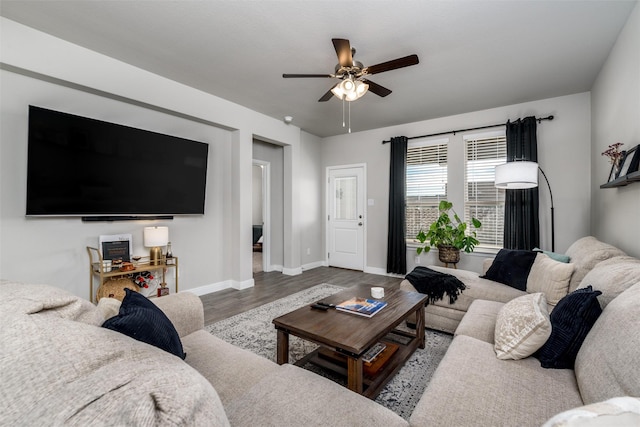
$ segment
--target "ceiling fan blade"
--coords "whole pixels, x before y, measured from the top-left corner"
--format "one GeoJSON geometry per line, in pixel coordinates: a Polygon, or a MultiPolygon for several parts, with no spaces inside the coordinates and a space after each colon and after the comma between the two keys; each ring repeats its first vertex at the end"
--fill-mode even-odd
{"type": "Polygon", "coordinates": [[[418,64],[419,60],[417,55],[413,54],[408,56],[396,59],[364,68],[363,70],[363,74],[375,74],[392,70],[414,65],[418,64]]]}
{"type": "Polygon", "coordinates": [[[341,67],[353,67],[353,62],[352,53],[349,40],[345,39],[332,39],[333,44],[341,67]]]}
{"type": "Polygon", "coordinates": [[[369,89],[368,90],[381,97],[385,97],[392,93],[392,91],[391,90],[376,83],[366,79],[362,79],[363,82],[369,85],[369,89]]]}
{"type": "MultiPolygon", "coordinates": [[[[319,102],[325,102],[329,100],[333,97],[333,93],[330,88],[330,90],[325,93],[318,101],[319,102]]],[[[333,90],[333,87],[332,88],[333,90]]]]}
{"type": "Polygon", "coordinates": [[[331,78],[335,77],[334,75],[330,74],[283,74],[282,77],[285,78],[331,78]]]}

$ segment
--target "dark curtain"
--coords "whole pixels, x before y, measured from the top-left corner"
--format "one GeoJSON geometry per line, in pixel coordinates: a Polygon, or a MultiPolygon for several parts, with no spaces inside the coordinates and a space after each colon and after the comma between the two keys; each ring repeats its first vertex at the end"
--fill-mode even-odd
{"type": "Polygon", "coordinates": [[[388,229],[387,268],[387,273],[406,274],[406,253],[405,230],[405,192],[407,145],[408,139],[409,138],[402,136],[391,138],[390,144],[391,148],[390,169],[389,202],[388,229]]]}
{"type": "MultiPolygon", "coordinates": [[[[539,246],[539,225],[538,210],[539,206],[538,187],[529,189],[506,190],[505,200],[504,247],[508,249],[531,250],[539,246]]],[[[537,162],[537,151],[536,120],[534,116],[513,122],[507,121],[506,128],[507,162],[527,160],[537,162]]]]}

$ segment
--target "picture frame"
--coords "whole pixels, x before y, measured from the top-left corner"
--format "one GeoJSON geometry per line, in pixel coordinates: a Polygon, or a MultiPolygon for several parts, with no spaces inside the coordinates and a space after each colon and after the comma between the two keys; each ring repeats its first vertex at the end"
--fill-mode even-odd
{"type": "Polygon", "coordinates": [[[130,262],[133,251],[132,248],[132,234],[119,234],[117,235],[99,235],[99,245],[102,255],[103,260],[119,260],[123,262],[130,262]]]}
{"type": "Polygon", "coordinates": [[[620,166],[618,172],[617,177],[622,177],[627,175],[638,170],[638,157],[640,152],[638,150],[638,146],[636,146],[624,152],[624,154],[621,158],[620,166]]]}
{"type": "Polygon", "coordinates": [[[607,182],[611,182],[615,180],[617,176],[617,173],[619,169],[615,163],[613,164],[612,164],[608,180],[607,181],[607,182]]]}

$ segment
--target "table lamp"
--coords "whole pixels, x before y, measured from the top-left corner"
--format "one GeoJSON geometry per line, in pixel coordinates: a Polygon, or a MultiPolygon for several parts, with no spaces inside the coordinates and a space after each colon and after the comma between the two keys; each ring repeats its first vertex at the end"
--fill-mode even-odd
{"type": "Polygon", "coordinates": [[[162,246],[166,246],[168,242],[168,227],[164,226],[157,226],[153,227],[144,227],[144,247],[150,247],[150,265],[160,265],[162,258],[162,246]]]}

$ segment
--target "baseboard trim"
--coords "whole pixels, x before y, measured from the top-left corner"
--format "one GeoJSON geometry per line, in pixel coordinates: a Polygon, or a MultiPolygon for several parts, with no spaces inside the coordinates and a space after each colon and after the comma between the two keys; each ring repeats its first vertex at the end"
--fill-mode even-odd
{"type": "Polygon", "coordinates": [[[326,262],[322,261],[316,261],[316,262],[305,264],[301,266],[302,271],[307,271],[316,268],[324,266],[327,266],[326,262]]]}
{"type": "Polygon", "coordinates": [[[220,282],[214,284],[206,285],[191,289],[185,290],[186,291],[191,292],[199,296],[217,292],[227,289],[232,289],[241,290],[250,288],[255,285],[254,278],[241,282],[233,280],[228,280],[220,282]]]}
{"type": "Polygon", "coordinates": [[[390,277],[403,278],[406,276],[404,275],[392,273],[387,273],[385,269],[381,268],[369,267],[365,267],[364,272],[367,273],[386,276],[390,277]]]}
{"type": "Polygon", "coordinates": [[[303,267],[298,267],[294,268],[283,268],[282,272],[285,276],[286,275],[292,276],[302,274],[303,269],[301,268],[303,267]]]}

